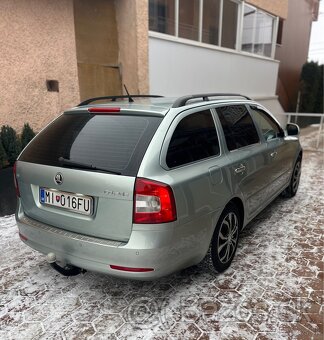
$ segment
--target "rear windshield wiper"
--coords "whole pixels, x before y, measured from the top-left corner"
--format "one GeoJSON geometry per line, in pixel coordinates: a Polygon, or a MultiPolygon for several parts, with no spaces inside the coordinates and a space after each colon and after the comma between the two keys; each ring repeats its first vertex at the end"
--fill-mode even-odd
{"type": "Polygon", "coordinates": [[[105,169],[104,168],[96,167],[91,164],[87,164],[78,162],[72,161],[63,157],[59,157],[58,160],[62,166],[63,165],[64,165],[76,167],[81,169],[85,169],[102,171],[114,174],[121,175],[121,173],[119,172],[114,171],[105,169]]]}

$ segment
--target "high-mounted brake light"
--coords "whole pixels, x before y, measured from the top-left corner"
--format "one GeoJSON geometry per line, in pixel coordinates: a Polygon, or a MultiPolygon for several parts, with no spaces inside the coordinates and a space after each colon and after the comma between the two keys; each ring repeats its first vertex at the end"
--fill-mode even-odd
{"type": "Polygon", "coordinates": [[[16,170],[16,166],[17,162],[15,162],[14,165],[13,169],[14,183],[16,191],[16,196],[19,197],[20,197],[20,193],[17,179],[16,170]]]}
{"type": "Polygon", "coordinates": [[[160,182],[140,178],[136,179],[134,194],[133,223],[148,224],[165,223],[174,221],[177,219],[176,208],[173,192],[170,186],[160,182]]]}
{"type": "Polygon", "coordinates": [[[120,107],[92,107],[88,109],[88,111],[89,113],[98,114],[117,113],[120,112],[120,107]]]}

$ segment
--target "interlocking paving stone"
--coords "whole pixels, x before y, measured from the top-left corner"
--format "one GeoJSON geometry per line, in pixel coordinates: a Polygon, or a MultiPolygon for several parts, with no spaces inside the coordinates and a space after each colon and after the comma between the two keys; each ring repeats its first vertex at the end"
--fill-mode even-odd
{"type": "Polygon", "coordinates": [[[117,279],[96,273],[90,272],[74,277],[64,277],[52,270],[41,255],[27,247],[19,240],[17,228],[13,215],[0,218],[0,339],[254,339],[323,339],[323,271],[324,241],[323,231],[324,217],[324,153],[320,150],[316,152],[312,146],[317,133],[301,138],[305,146],[302,177],[297,196],[289,200],[279,197],[243,231],[236,257],[231,266],[225,273],[217,275],[208,271],[203,263],[155,282],[138,282],[117,279]],[[310,142],[312,148],[306,148],[310,142]]]}

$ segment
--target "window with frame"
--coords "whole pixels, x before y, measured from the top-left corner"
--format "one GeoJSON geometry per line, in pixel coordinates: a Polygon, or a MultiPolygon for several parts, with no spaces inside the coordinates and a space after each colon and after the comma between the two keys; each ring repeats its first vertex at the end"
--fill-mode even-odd
{"type": "Polygon", "coordinates": [[[243,21],[242,40],[242,44],[241,48],[243,52],[244,51],[261,55],[271,57],[272,49],[273,41],[272,43],[273,32],[273,28],[275,23],[274,18],[270,15],[251,6],[245,4],[244,7],[243,21]]]}
{"type": "Polygon", "coordinates": [[[235,49],[236,47],[237,30],[238,18],[238,5],[235,1],[223,1],[223,12],[222,27],[222,31],[221,46],[226,48],[235,49]]]}
{"type": "Polygon", "coordinates": [[[178,9],[176,10],[176,4],[175,0],[149,0],[149,30],[172,35],[177,35],[183,38],[202,42],[232,49],[236,49],[239,3],[233,0],[178,0],[178,9]],[[178,26],[176,30],[175,26],[176,21],[175,17],[178,11],[178,26]]]}
{"type": "Polygon", "coordinates": [[[245,105],[231,105],[229,106],[224,106],[216,108],[223,130],[228,150],[230,151],[260,142],[258,133],[251,117],[245,105]]]}
{"type": "Polygon", "coordinates": [[[178,124],[172,135],[166,157],[166,163],[169,168],[173,168],[179,166],[187,164],[200,160],[219,155],[220,154],[220,150],[218,138],[214,121],[210,110],[206,110],[191,114],[183,118],[178,124]]]}
{"type": "Polygon", "coordinates": [[[199,40],[199,0],[179,0],[179,37],[197,41],[199,40]]]}
{"type": "Polygon", "coordinates": [[[282,131],[282,130],[279,126],[267,113],[262,110],[252,106],[251,105],[250,110],[251,114],[255,122],[261,131],[262,134],[265,140],[268,141],[274,139],[278,137],[282,131]]]}
{"type": "Polygon", "coordinates": [[[203,13],[202,36],[202,42],[215,45],[219,45],[219,39],[220,29],[219,25],[221,0],[204,0],[203,5],[203,13]]]}
{"type": "Polygon", "coordinates": [[[191,40],[240,51],[244,51],[268,57],[271,57],[275,47],[273,38],[274,28],[277,23],[275,17],[244,2],[239,0],[149,0],[149,29],[152,31],[163,33],[191,40]],[[243,11],[243,22],[241,26],[241,22],[241,11],[243,11]],[[237,42],[241,39],[241,43],[237,42]]]}
{"type": "Polygon", "coordinates": [[[149,0],[149,29],[154,31],[171,35],[175,35],[175,0],[149,0]]]}

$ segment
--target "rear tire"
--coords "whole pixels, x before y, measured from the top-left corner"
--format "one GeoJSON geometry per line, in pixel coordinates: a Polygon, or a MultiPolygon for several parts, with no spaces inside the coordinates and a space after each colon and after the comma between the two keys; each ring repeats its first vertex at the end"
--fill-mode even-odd
{"type": "Polygon", "coordinates": [[[299,185],[301,173],[301,158],[298,158],[296,162],[292,173],[291,180],[288,187],[286,188],[282,194],[283,196],[287,198],[291,198],[295,196],[297,192],[299,185]]]}
{"type": "Polygon", "coordinates": [[[239,235],[239,231],[241,226],[241,222],[240,213],[237,207],[233,204],[229,204],[224,210],[221,215],[216,226],[211,243],[210,248],[206,256],[206,260],[210,269],[212,269],[217,272],[220,273],[226,270],[230,265],[235,255],[238,243],[239,235]]]}

